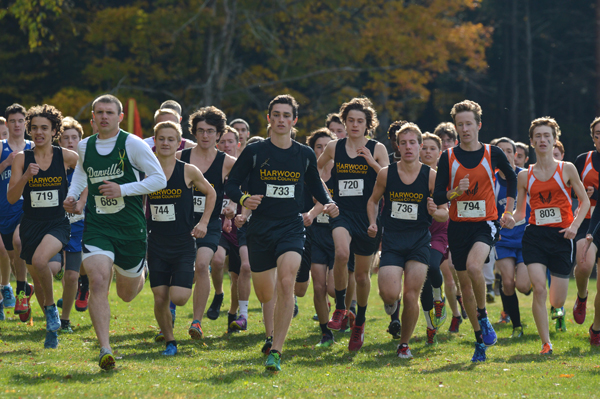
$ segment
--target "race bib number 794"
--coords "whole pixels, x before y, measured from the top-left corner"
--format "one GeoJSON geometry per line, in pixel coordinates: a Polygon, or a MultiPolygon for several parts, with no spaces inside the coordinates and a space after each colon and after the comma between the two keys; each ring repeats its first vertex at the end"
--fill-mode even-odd
{"type": "Polygon", "coordinates": [[[484,200],[474,200],[472,201],[457,201],[457,211],[458,217],[463,218],[480,218],[486,216],[486,206],[484,200]]]}

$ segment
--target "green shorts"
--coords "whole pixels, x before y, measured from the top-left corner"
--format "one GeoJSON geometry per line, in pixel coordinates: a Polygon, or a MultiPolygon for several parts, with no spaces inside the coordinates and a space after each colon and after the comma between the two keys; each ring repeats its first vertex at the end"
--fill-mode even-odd
{"type": "Polygon", "coordinates": [[[121,274],[127,277],[136,277],[142,274],[144,267],[144,262],[147,248],[146,239],[129,240],[117,239],[98,232],[90,231],[84,231],[82,242],[83,260],[94,255],[105,255],[112,259],[116,270],[121,274]]]}

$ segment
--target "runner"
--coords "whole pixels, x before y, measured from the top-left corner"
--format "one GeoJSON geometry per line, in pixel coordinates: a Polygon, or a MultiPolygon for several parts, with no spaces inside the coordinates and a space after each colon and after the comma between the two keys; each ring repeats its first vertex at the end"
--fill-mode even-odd
{"type": "Polygon", "coordinates": [[[108,297],[113,265],[116,270],[116,294],[125,302],[131,302],[142,289],[145,281],[146,224],[142,203],[142,195],[158,191],[166,186],[166,179],[158,161],[150,149],[141,139],[120,129],[119,124],[123,119],[122,104],[116,97],[107,94],[96,98],[92,104],[92,114],[99,130],[98,134],[84,139],[78,145],[79,159],[65,203],[65,211],[75,214],[77,199],[87,185],[89,192],[85,215],[85,229],[82,240],[83,266],[87,273],[90,284],[89,312],[100,346],[99,366],[103,369],[112,369],[116,364],[109,341],[110,311],[108,297]],[[142,172],[147,177],[140,181],[142,172]]]}
{"type": "Polygon", "coordinates": [[[23,215],[20,228],[22,248],[20,256],[25,262],[38,290],[38,298],[45,312],[47,334],[44,347],[52,349],[58,346],[57,332],[61,327],[59,315],[53,296],[53,277],[60,269],[60,264],[55,270],[51,270],[50,260],[62,250],[70,240],[70,225],[62,204],[66,196],[68,186],[66,169],[76,167],[78,157],[76,152],[51,145],[56,135],[62,131],[62,114],[53,106],[44,104],[30,108],[26,116],[26,126],[35,144],[35,148],[21,152],[15,158],[7,196],[8,203],[15,204],[23,196],[23,215]]]}
{"type": "MultiPolygon", "coordinates": [[[[493,180],[493,172],[497,167],[505,174],[507,182],[507,209],[513,209],[516,185],[516,175],[503,152],[497,147],[483,144],[478,141],[481,124],[481,107],[476,103],[468,99],[453,106],[451,114],[460,137],[460,145],[444,151],[439,162],[435,187],[434,200],[438,206],[451,200],[448,233],[448,240],[454,266],[457,272],[462,289],[464,304],[475,333],[476,343],[472,362],[486,361],[486,346],[494,345],[497,340],[496,334],[487,316],[486,303],[486,287],[482,269],[498,236],[497,210],[495,204],[493,180]]],[[[500,226],[511,229],[515,223],[511,213],[506,211],[500,220],[500,226]]]]}
{"type": "Polygon", "coordinates": [[[238,118],[232,121],[229,125],[237,131],[239,136],[239,140],[240,146],[238,150],[238,155],[245,149],[248,140],[250,136],[250,128],[248,123],[244,119],[238,118]]]}
{"type": "Polygon", "coordinates": [[[8,139],[9,135],[9,131],[7,125],[6,119],[4,117],[0,116],[0,140],[3,140],[8,139]]]}
{"type": "Polygon", "coordinates": [[[355,254],[355,273],[358,309],[348,348],[352,351],[359,351],[364,341],[365,316],[370,288],[370,269],[373,255],[379,248],[380,236],[370,237],[367,232],[369,222],[366,212],[366,206],[375,184],[377,173],[389,163],[386,149],[384,145],[366,137],[368,133],[375,130],[379,123],[376,113],[370,101],[365,98],[355,98],[343,104],[340,110],[340,115],[348,131],[348,138],[330,142],[319,159],[319,168],[323,168],[329,161],[334,160],[333,177],[338,182],[334,189],[334,200],[340,205],[340,216],[331,222],[332,232],[335,245],[335,254],[334,273],[336,293],[336,309],[327,325],[331,330],[338,331],[342,328],[343,319],[347,315],[346,304],[346,292],[348,277],[347,265],[351,251],[355,254]]]}
{"type": "MultiPolygon", "coordinates": [[[[591,135],[595,146],[595,150],[580,154],[575,161],[575,165],[586,190],[586,194],[590,200],[590,210],[586,215],[579,229],[575,239],[577,250],[577,254],[581,254],[586,243],[585,237],[590,225],[590,218],[595,208],[598,197],[597,189],[599,182],[600,160],[600,118],[595,118],[590,127],[591,135]]],[[[577,285],[577,296],[575,304],[573,308],[573,316],[576,323],[583,324],[586,317],[586,311],[588,292],[588,282],[596,262],[598,249],[593,242],[590,245],[586,258],[581,261],[581,255],[577,256],[577,264],[574,271],[575,278],[577,285]]]]}
{"type": "Polygon", "coordinates": [[[403,125],[409,122],[402,120],[399,121],[396,121],[391,124],[388,129],[387,133],[390,144],[392,151],[389,155],[389,160],[390,164],[394,162],[400,162],[400,153],[398,149],[398,143],[397,145],[396,135],[403,125]]]}
{"type": "Polygon", "coordinates": [[[530,196],[531,215],[522,240],[524,262],[527,266],[533,289],[532,311],[539,335],[542,341],[542,356],[554,353],[550,340],[546,304],[547,291],[546,286],[546,269],[552,274],[552,283],[549,289],[550,304],[554,308],[552,318],[562,320],[562,325],[557,324],[557,330],[564,325],[564,312],[562,308],[566,299],[574,252],[573,240],[589,208],[589,201],[585,189],[573,164],[555,160],[552,154],[561,132],[559,126],[554,119],[547,117],[532,120],[529,132],[531,143],[536,152],[537,162],[529,167],[527,171],[520,171],[518,178],[518,200],[515,220],[519,223],[526,215],[526,195],[530,196]],[[571,186],[581,201],[580,211],[574,220],[572,211],[571,186]]]}
{"type": "MultiPolygon", "coordinates": [[[[172,108],[161,108],[170,101],[176,104],[181,109],[178,103],[171,100],[169,100],[163,104],[160,109],[157,110],[154,115],[154,125],[166,121],[171,121],[180,125],[182,118],[178,112],[178,111],[172,108]]],[[[181,143],[178,149],[179,150],[186,148],[190,148],[195,146],[195,142],[182,138],[181,143]]],[[[155,153],[155,148],[154,135],[143,140],[152,148],[155,153]]]]}
{"type": "Polygon", "coordinates": [[[384,168],[378,173],[377,181],[367,206],[369,221],[368,233],[371,238],[378,235],[379,227],[377,223],[379,203],[383,196],[384,202],[382,217],[382,253],[378,279],[380,295],[384,302],[386,313],[390,315],[397,310],[399,293],[403,291],[404,305],[402,315],[402,325],[400,341],[397,350],[398,357],[408,359],[413,357],[408,345],[419,317],[418,300],[426,277],[430,259],[431,235],[429,229],[433,217],[439,222],[445,222],[448,218],[447,204],[436,206],[430,196],[434,188],[436,172],[419,161],[420,150],[422,145],[422,134],[418,126],[412,123],[405,123],[396,134],[397,147],[400,153],[401,161],[384,168]],[[404,274],[404,286],[402,291],[402,278],[404,274]]]}
{"type": "Polygon", "coordinates": [[[565,151],[564,146],[560,140],[556,140],[556,142],[554,145],[553,151],[553,155],[554,159],[558,161],[562,161],[564,159],[565,151]]]}
{"type": "Polygon", "coordinates": [[[298,104],[291,95],[279,95],[269,103],[268,121],[272,126],[272,137],[247,147],[236,162],[226,186],[228,196],[234,201],[252,210],[252,217],[247,230],[247,237],[254,289],[260,302],[264,304],[276,299],[274,313],[274,332],[272,345],[266,364],[267,370],[280,370],[281,352],[293,314],[293,282],[300,265],[304,242],[304,225],[300,215],[305,181],[316,200],[325,205],[324,212],[335,218],[339,212],[327,194],[318,173],[316,158],[313,151],[291,139],[291,129],[297,123],[298,104]],[[248,194],[243,194],[240,185],[250,176],[248,194]],[[278,291],[274,295],[275,285],[278,291]]]}
{"type": "MultiPolygon", "coordinates": [[[[206,235],[196,240],[197,252],[195,267],[195,283],[193,299],[193,319],[188,332],[193,339],[198,340],[204,336],[201,324],[210,291],[210,282],[209,265],[218,246],[221,235],[221,222],[220,217],[223,200],[225,178],[229,173],[236,159],[216,149],[216,144],[225,131],[226,115],[216,107],[210,106],[199,109],[189,117],[190,133],[196,138],[197,146],[177,153],[177,158],[198,168],[214,188],[217,196],[216,205],[212,211],[206,235]]],[[[205,198],[203,193],[196,191],[194,195],[194,213],[195,223],[199,222],[205,211],[205,198]]],[[[207,313],[208,319],[217,320],[223,300],[223,294],[221,285],[221,293],[215,292],[215,297],[207,313]]],[[[232,218],[233,214],[228,215],[232,218]]]]}
{"type": "MultiPolygon", "coordinates": [[[[10,258],[2,240],[0,240],[0,321],[5,320],[4,307],[12,309],[15,305],[16,299],[10,282],[11,264],[10,258]]],[[[6,140],[9,136],[9,131],[6,125],[6,119],[0,116],[0,140],[6,140]]]]}
{"type": "Polygon", "coordinates": [[[176,159],[175,154],[180,146],[182,132],[180,124],[170,121],[159,123],[154,127],[157,158],[167,179],[167,188],[149,194],[148,199],[151,215],[148,221],[148,265],[150,273],[150,283],[154,296],[154,313],[166,343],[166,349],[161,354],[173,357],[177,352],[177,345],[173,333],[173,321],[169,307],[170,301],[179,307],[186,304],[191,294],[194,277],[194,264],[196,256],[196,245],[193,237],[201,238],[205,236],[210,217],[216,201],[216,193],[199,169],[176,159]],[[205,195],[205,212],[198,222],[194,224],[194,207],[193,196],[194,190],[205,195]]]}
{"type": "Polygon", "coordinates": [[[515,144],[517,148],[515,156],[515,166],[522,168],[526,168],[527,163],[529,160],[529,147],[527,144],[520,142],[516,142],[515,144]]]}
{"type": "Polygon", "coordinates": [[[326,121],[326,127],[336,136],[338,140],[340,140],[347,137],[346,127],[343,122],[339,114],[335,113],[327,114],[326,121]]]}
{"type": "MultiPolygon", "coordinates": [[[[503,306],[503,314],[506,313],[508,317],[501,316],[501,321],[507,319],[512,321],[513,331],[510,338],[521,338],[523,334],[518,298],[514,288],[526,295],[531,294],[531,282],[523,259],[522,246],[523,233],[529,220],[530,207],[527,202],[526,217],[512,229],[501,229],[500,237],[495,246],[495,266],[501,274],[502,282],[500,294],[503,306]]],[[[496,174],[494,190],[498,209],[498,221],[506,210],[507,196],[507,186],[505,175],[499,170],[496,174]]],[[[524,169],[515,166],[514,162],[516,150],[516,145],[511,139],[504,137],[498,139],[495,145],[503,151],[517,175],[524,169]]]]}

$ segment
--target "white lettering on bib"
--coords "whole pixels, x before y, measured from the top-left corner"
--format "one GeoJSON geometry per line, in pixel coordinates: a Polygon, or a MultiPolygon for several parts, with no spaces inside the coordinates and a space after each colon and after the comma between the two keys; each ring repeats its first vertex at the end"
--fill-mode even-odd
{"type": "Polygon", "coordinates": [[[50,190],[46,191],[31,191],[31,204],[32,208],[55,207],[59,205],[59,199],[58,190],[50,190]]]}
{"type": "Polygon", "coordinates": [[[562,218],[560,208],[556,207],[551,207],[553,208],[548,208],[536,209],[535,212],[536,225],[544,225],[556,223],[562,223],[562,218]]]}
{"type": "Polygon", "coordinates": [[[340,180],[338,185],[339,189],[339,196],[345,196],[343,197],[354,196],[362,196],[363,194],[364,183],[363,179],[351,179],[347,180],[340,180]]]}
{"type": "Polygon", "coordinates": [[[267,184],[266,196],[273,198],[295,198],[295,185],[275,185],[267,184]]]}
{"type": "Polygon", "coordinates": [[[151,204],[150,209],[151,209],[152,221],[163,222],[175,221],[176,219],[174,204],[151,204]]]}
{"type": "Polygon", "coordinates": [[[193,197],[194,205],[194,212],[197,213],[204,213],[205,209],[206,196],[195,196],[193,197]]]}
{"type": "Polygon", "coordinates": [[[484,200],[475,200],[471,201],[457,201],[457,213],[458,217],[463,218],[481,218],[486,216],[486,205],[484,200]]]}
{"type": "Polygon", "coordinates": [[[405,220],[417,220],[418,216],[418,203],[409,203],[393,201],[391,204],[391,214],[392,218],[400,219],[405,220]]]}
{"type": "Polygon", "coordinates": [[[120,197],[112,199],[109,199],[104,196],[100,195],[95,196],[96,212],[99,214],[112,214],[117,213],[121,210],[125,208],[124,198],[120,197]]]}

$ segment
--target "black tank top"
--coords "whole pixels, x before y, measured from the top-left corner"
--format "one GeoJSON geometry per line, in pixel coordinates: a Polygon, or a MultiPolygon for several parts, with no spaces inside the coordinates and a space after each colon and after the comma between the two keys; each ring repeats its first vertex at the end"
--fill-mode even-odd
{"type": "MultiPolygon", "coordinates": [[[[341,210],[366,213],[366,205],[372,193],[377,177],[375,170],[368,165],[366,159],[360,156],[353,158],[349,157],[345,147],[347,139],[345,138],[337,141],[335,151],[335,164],[332,170],[332,176],[337,182],[334,187],[334,194],[333,198],[341,210]]],[[[373,155],[377,141],[369,139],[366,146],[373,155]]]]}
{"type": "MultiPolygon", "coordinates": [[[[222,173],[225,156],[225,153],[217,150],[217,154],[212,164],[204,174],[205,177],[215,190],[217,196],[214,208],[210,218],[210,222],[220,217],[222,208],[224,192],[224,186],[222,173]]],[[[206,200],[205,194],[195,188],[194,189],[194,209],[195,223],[198,223],[203,214],[206,200]]],[[[188,163],[190,163],[192,148],[182,150],[181,155],[181,161],[188,163]]]]}
{"type": "Polygon", "coordinates": [[[193,209],[193,189],[186,186],[185,178],[185,163],[181,161],[177,160],[172,174],[167,183],[166,188],[148,195],[148,200],[150,211],[150,216],[147,223],[149,234],[157,234],[163,236],[174,236],[183,235],[190,236],[194,226],[193,209]]]}
{"type": "Polygon", "coordinates": [[[413,231],[421,229],[428,229],[431,224],[432,219],[427,210],[427,199],[430,195],[429,184],[429,180],[430,170],[429,166],[423,164],[416,179],[412,184],[408,185],[402,182],[398,172],[397,163],[394,163],[389,166],[386,186],[384,194],[383,223],[385,230],[400,232],[409,231],[413,231]]]}
{"type": "MultiPolygon", "coordinates": [[[[68,189],[68,181],[61,147],[52,146],[53,152],[52,162],[46,171],[40,169],[37,175],[32,177],[25,186],[23,192],[23,209],[25,218],[39,220],[50,220],[67,217],[63,207],[63,203],[66,197],[68,189]]],[[[23,174],[27,169],[30,163],[36,163],[33,149],[24,151],[24,161],[23,174]]]]}

